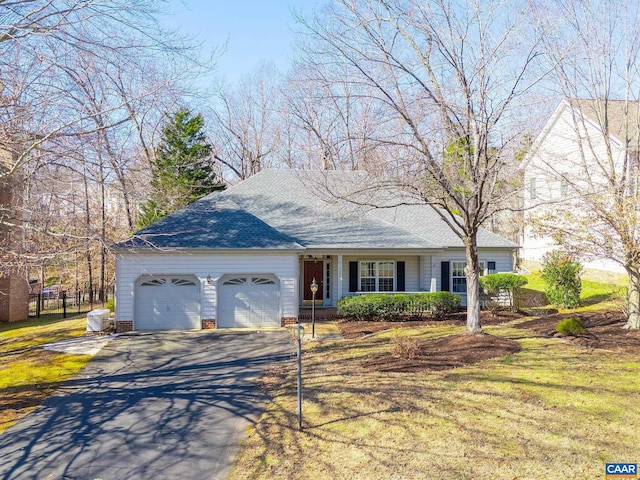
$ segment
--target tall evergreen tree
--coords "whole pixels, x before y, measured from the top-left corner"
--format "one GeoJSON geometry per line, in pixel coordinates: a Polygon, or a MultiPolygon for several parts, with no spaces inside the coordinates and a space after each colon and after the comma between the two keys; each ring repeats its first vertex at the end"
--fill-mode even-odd
{"type": "Polygon", "coordinates": [[[212,147],[206,140],[204,130],[204,117],[200,114],[193,116],[189,109],[181,108],[171,116],[162,131],[162,139],[156,150],[155,160],[152,169],[152,190],[147,201],[142,205],[137,227],[142,228],[187,205],[213,191],[225,189],[225,185],[217,176],[210,161],[212,147]]]}

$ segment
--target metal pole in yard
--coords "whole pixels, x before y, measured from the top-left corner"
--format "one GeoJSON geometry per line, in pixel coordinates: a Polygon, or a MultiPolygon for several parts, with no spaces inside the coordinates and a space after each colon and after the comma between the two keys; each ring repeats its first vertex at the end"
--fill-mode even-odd
{"type": "Polygon", "coordinates": [[[318,289],[318,285],[315,278],[313,278],[313,280],[310,286],[310,287],[312,294],[312,338],[315,338],[315,301],[316,293],[318,289]]]}
{"type": "Polygon", "coordinates": [[[304,330],[304,327],[299,323],[293,326],[293,327],[297,341],[297,405],[298,427],[301,432],[302,429],[302,373],[301,350],[301,341],[304,330]]]}
{"type": "Polygon", "coordinates": [[[67,295],[66,297],[66,292],[63,291],[61,295],[62,299],[63,313],[63,318],[66,318],[67,316],[67,308],[66,301],[67,295]]]}

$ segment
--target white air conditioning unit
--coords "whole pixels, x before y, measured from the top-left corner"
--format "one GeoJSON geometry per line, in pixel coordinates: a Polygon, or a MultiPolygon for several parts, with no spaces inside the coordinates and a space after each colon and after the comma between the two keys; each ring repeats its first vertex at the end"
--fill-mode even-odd
{"type": "Polygon", "coordinates": [[[87,332],[101,332],[107,329],[112,325],[112,321],[110,318],[110,313],[111,313],[109,309],[97,309],[90,311],[87,315],[87,332]]]}

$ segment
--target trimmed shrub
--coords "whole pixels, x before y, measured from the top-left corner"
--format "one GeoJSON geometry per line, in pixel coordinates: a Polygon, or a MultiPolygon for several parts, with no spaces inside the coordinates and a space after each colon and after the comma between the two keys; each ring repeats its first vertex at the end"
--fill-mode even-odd
{"type": "Polygon", "coordinates": [[[515,300],[515,295],[528,281],[524,276],[511,273],[497,273],[483,276],[479,278],[480,285],[491,295],[497,296],[502,292],[507,292],[509,299],[509,305],[512,309],[516,309],[515,300]]]}
{"type": "Polygon", "coordinates": [[[408,294],[371,294],[343,297],[337,303],[338,313],[347,319],[356,320],[380,321],[397,320],[403,315],[428,313],[439,319],[457,311],[460,307],[460,296],[447,292],[430,292],[432,293],[408,294]]]}
{"type": "Polygon", "coordinates": [[[572,336],[576,336],[582,334],[586,334],[587,330],[584,324],[579,320],[574,317],[570,317],[562,320],[556,325],[556,331],[563,335],[572,336]]]}
{"type": "Polygon", "coordinates": [[[351,297],[343,297],[338,300],[337,305],[338,313],[347,318],[355,320],[364,320],[375,316],[375,307],[372,301],[371,301],[364,296],[353,296],[351,297]]]}
{"type": "Polygon", "coordinates": [[[459,310],[461,305],[460,297],[458,295],[448,292],[432,292],[424,295],[429,295],[429,307],[428,311],[437,319],[441,319],[459,310]]]}
{"type": "Polygon", "coordinates": [[[559,251],[554,251],[545,255],[543,259],[543,271],[541,276],[546,283],[545,293],[550,302],[555,306],[563,308],[574,308],[580,305],[581,281],[580,276],[582,272],[582,267],[578,261],[571,255],[567,253],[559,251]]]}
{"type": "Polygon", "coordinates": [[[502,290],[507,290],[512,291],[527,284],[528,280],[524,276],[511,273],[498,273],[481,276],[479,279],[481,286],[491,293],[497,293],[502,290]]]}

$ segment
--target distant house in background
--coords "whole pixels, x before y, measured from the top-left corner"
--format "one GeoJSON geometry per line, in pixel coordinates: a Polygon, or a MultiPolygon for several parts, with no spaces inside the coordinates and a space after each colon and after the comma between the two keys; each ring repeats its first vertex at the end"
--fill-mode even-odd
{"type": "MultiPolygon", "coordinates": [[[[28,319],[29,287],[26,268],[22,267],[17,256],[22,246],[22,232],[19,226],[21,222],[20,208],[16,208],[17,199],[14,189],[19,182],[11,181],[13,177],[0,178],[0,259],[2,263],[0,270],[0,322],[8,322],[28,319]]],[[[0,151],[0,156],[9,155],[9,153],[0,151]]],[[[4,162],[0,162],[1,169],[4,162]]]]}
{"type": "MultiPolygon", "coordinates": [[[[272,327],[295,322],[300,312],[312,303],[310,285],[314,278],[318,285],[316,306],[333,308],[340,297],[373,292],[379,293],[446,291],[459,294],[466,303],[465,251],[461,240],[429,205],[402,204],[401,192],[369,190],[359,199],[363,202],[386,203],[390,208],[366,208],[345,200],[350,190],[368,187],[372,179],[363,172],[264,170],[223,192],[216,192],[140,231],[130,239],[116,246],[116,324],[118,330],[189,329],[237,327],[272,327]]],[[[479,259],[484,273],[512,271],[515,244],[482,228],[478,234],[479,259]]]]}
{"type": "MultiPolygon", "coordinates": [[[[605,177],[599,175],[597,162],[607,158],[605,139],[597,117],[597,103],[593,100],[572,100],[564,99],[558,106],[534,142],[528,156],[524,161],[524,224],[521,255],[521,259],[540,262],[546,253],[559,247],[550,236],[543,236],[535,234],[533,224],[535,218],[551,210],[561,212],[565,209],[579,210],[582,206],[574,200],[590,191],[586,186],[585,164],[589,169],[589,178],[593,183],[605,182],[605,177]]],[[[637,125],[635,130],[624,123],[637,115],[632,112],[624,115],[623,108],[630,108],[637,112],[638,104],[609,100],[607,104],[608,123],[610,135],[608,139],[614,162],[622,158],[629,147],[636,156],[638,152],[637,125]],[[627,145],[625,134],[629,131],[635,131],[635,138],[627,145]]],[[[624,272],[623,266],[609,259],[597,258],[584,263],[584,267],[617,272],[624,272]]]]}

